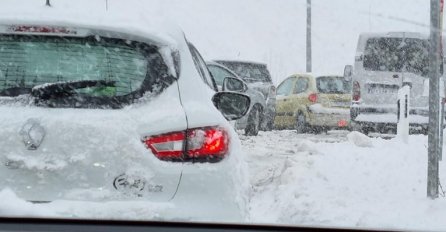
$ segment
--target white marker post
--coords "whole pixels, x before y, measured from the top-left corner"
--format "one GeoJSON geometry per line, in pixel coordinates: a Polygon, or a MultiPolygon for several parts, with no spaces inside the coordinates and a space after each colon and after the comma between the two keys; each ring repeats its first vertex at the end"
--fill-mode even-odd
{"type": "Polygon", "coordinates": [[[403,87],[398,90],[398,102],[397,100],[398,108],[398,113],[397,118],[398,116],[397,131],[397,135],[403,142],[407,144],[408,143],[409,129],[409,123],[410,101],[410,89],[411,91],[410,85],[404,83],[403,87]]]}

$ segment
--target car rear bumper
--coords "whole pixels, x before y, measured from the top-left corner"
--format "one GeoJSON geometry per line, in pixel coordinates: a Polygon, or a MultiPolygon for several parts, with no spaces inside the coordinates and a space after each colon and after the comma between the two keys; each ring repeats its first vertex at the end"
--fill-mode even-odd
{"type": "Polygon", "coordinates": [[[203,164],[204,165],[185,164],[180,184],[177,193],[171,202],[175,205],[176,211],[171,213],[171,216],[175,216],[180,221],[241,222],[245,220],[247,215],[246,208],[246,200],[243,198],[245,189],[242,184],[235,183],[241,179],[236,177],[238,173],[235,168],[231,167],[230,162],[223,161],[220,163],[215,163],[211,165],[203,164]]]}
{"type": "MultiPolygon", "coordinates": [[[[364,128],[379,132],[386,132],[390,130],[395,130],[398,122],[397,111],[398,111],[396,107],[372,107],[368,106],[366,107],[358,105],[353,105],[350,110],[350,116],[352,125],[354,129],[364,129],[364,128]]],[[[428,126],[429,119],[428,114],[429,116],[428,108],[426,107],[420,108],[422,107],[414,108],[410,109],[408,119],[409,117],[409,125],[411,130],[427,130],[428,126]]]]}
{"type": "Polygon", "coordinates": [[[324,107],[320,106],[316,108],[312,106],[308,107],[309,117],[307,123],[311,126],[320,126],[332,128],[348,128],[350,123],[349,124],[350,118],[350,113],[348,109],[324,107]]]}

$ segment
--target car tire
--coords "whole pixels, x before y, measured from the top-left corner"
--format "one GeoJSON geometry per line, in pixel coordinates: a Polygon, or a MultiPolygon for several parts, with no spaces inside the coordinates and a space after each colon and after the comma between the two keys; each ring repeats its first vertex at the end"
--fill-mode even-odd
{"type": "Polygon", "coordinates": [[[251,111],[248,117],[248,121],[247,125],[245,129],[245,135],[250,136],[257,136],[260,128],[260,123],[261,111],[258,107],[254,107],[251,111]]]}
{"type": "Polygon", "coordinates": [[[351,130],[352,131],[356,131],[361,133],[365,135],[368,135],[370,132],[370,128],[369,128],[365,126],[359,125],[361,124],[352,123],[351,130]]]}
{"type": "Polygon", "coordinates": [[[265,131],[272,131],[274,128],[274,119],[272,118],[270,118],[266,124],[265,131]]]}
{"type": "Polygon", "coordinates": [[[308,127],[305,116],[303,113],[299,112],[296,118],[296,123],[295,128],[298,134],[306,133],[308,129],[308,127]]]}

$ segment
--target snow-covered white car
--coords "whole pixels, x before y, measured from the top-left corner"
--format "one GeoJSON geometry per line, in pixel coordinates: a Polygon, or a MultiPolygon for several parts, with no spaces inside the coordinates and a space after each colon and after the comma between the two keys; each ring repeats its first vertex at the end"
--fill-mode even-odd
{"type": "MultiPolygon", "coordinates": [[[[429,94],[428,61],[428,49],[429,43],[427,35],[413,32],[390,32],[386,33],[364,33],[359,36],[354,66],[346,65],[344,77],[352,80],[351,124],[353,129],[366,133],[373,132],[388,133],[396,132],[396,125],[398,120],[397,93],[402,86],[407,85],[411,86],[409,121],[411,129],[427,133],[429,108],[428,98],[429,94]]],[[[444,95],[444,87],[442,87],[441,95],[444,95]]],[[[442,77],[441,86],[445,85],[442,77]]]]}
{"type": "Polygon", "coordinates": [[[198,51],[186,39],[180,29],[157,22],[137,23],[130,21],[97,20],[94,24],[88,21],[53,18],[46,16],[20,20],[0,20],[0,177],[0,189],[11,189],[18,197],[34,203],[46,203],[60,200],[97,202],[120,201],[148,201],[156,203],[166,203],[166,208],[155,214],[162,220],[198,220],[241,221],[245,215],[245,191],[248,186],[238,137],[226,119],[235,120],[246,114],[251,100],[246,95],[230,92],[215,92],[215,86],[198,51]]]}

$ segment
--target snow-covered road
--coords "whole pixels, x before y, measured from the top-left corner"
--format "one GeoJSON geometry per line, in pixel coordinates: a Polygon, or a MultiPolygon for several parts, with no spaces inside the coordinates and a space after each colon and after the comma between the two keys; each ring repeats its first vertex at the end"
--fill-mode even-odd
{"type": "MultiPolygon", "coordinates": [[[[315,226],[431,230],[446,231],[446,198],[441,197],[436,200],[426,199],[427,153],[427,135],[413,135],[409,137],[409,143],[405,144],[397,138],[389,139],[371,138],[356,132],[332,132],[328,134],[318,135],[311,134],[299,135],[294,131],[280,131],[264,132],[252,137],[240,136],[248,165],[251,186],[248,223],[264,223],[315,226]]],[[[134,202],[116,202],[98,203],[58,201],[41,205],[35,205],[18,198],[8,189],[0,191],[0,199],[9,199],[0,202],[0,215],[67,217],[109,218],[155,220],[165,220],[163,212],[176,206],[169,205],[134,202]]],[[[440,182],[446,185],[446,164],[440,162],[440,182]]],[[[216,217],[216,222],[225,220],[216,217]]]]}
{"type": "MultiPolygon", "coordinates": [[[[250,170],[252,188],[250,208],[252,222],[351,227],[431,229],[445,230],[446,224],[444,217],[446,213],[446,201],[444,197],[434,201],[426,199],[427,151],[427,136],[419,135],[410,136],[409,144],[404,144],[397,138],[385,140],[380,138],[365,138],[358,134],[348,134],[348,132],[332,132],[327,135],[299,135],[293,131],[261,132],[258,137],[249,137],[241,136],[242,143],[246,152],[250,170]]],[[[443,172],[440,176],[441,183],[446,183],[446,177],[443,172]]],[[[446,168],[443,161],[440,165],[440,169],[446,168]]]]}

